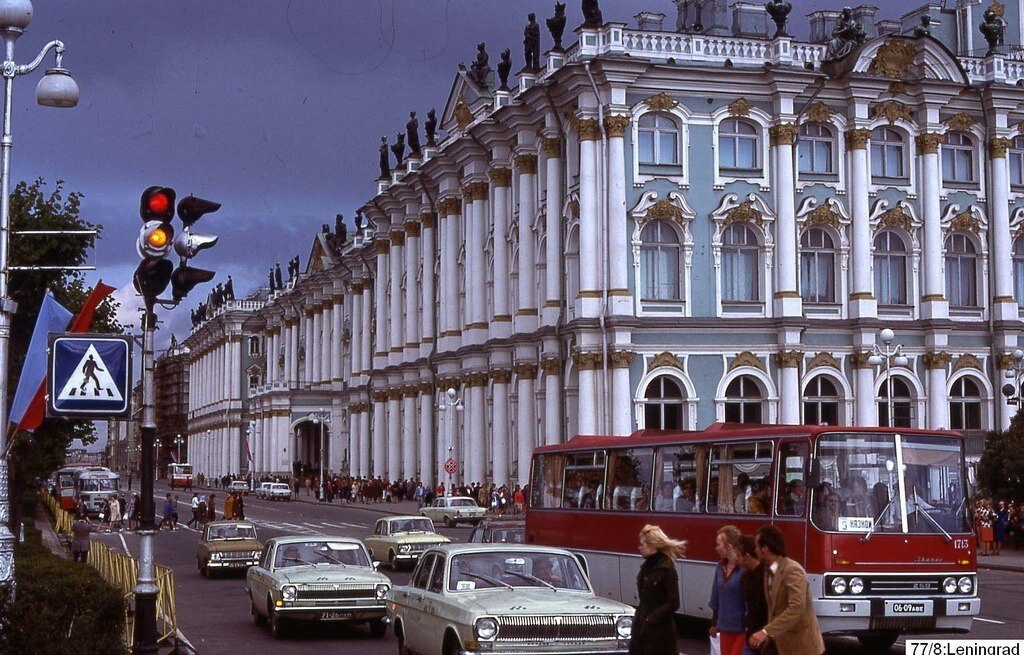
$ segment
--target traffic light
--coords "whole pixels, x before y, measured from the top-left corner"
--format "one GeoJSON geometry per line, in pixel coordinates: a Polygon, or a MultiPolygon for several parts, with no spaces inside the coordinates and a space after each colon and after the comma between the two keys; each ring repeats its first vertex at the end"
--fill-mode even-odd
{"type": "Polygon", "coordinates": [[[182,233],[175,238],[173,246],[180,259],[180,263],[171,276],[172,294],[174,301],[182,300],[197,284],[207,282],[213,279],[215,272],[188,266],[188,261],[201,251],[213,247],[218,241],[218,236],[193,233],[190,228],[205,214],[215,212],[221,207],[220,203],[207,200],[190,195],[178,202],[177,213],[183,225],[182,233]]]}
{"type": "Polygon", "coordinates": [[[151,310],[157,298],[167,287],[171,280],[173,265],[166,258],[172,247],[174,236],[174,229],[171,224],[174,214],[175,193],[173,189],[159,186],[151,186],[142,193],[140,203],[140,217],[144,223],[136,244],[138,253],[142,259],[134,275],[134,286],[146,301],[147,308],[151,310]]]}

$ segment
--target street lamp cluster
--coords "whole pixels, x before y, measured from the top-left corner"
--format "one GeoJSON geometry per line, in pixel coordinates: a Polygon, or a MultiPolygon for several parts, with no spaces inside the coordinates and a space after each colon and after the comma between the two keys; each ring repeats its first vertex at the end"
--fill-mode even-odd
{"type": "Polygon", "coordinates": [[[330,413],[321,408],[319,412],[311,413],[307,417],[314,425],[319,426],[319,498],[320,502],[325,502],[326,498],[326,490],[324,470],[324,425],[330,422],[330,413]]]}
{"type": "Polygon", "coordinates": [[[1004,376],[1014,382],[1005,384],[1002,388],[1003,394],[1008,398],[1008,402],[1016,405],[1020,409],[1024,403],[1021,387],[1024,380],[1024,350],[1019,349],[1015,349],[1012,354],[1012,359],[1009,363],[1009,367],[1004,376]]]}
{"type": "Polygon", "coordinates": [[[456,461],[453,457],[454,431],[457,414],[464,412],[462,399],[457,397],[455,388],[449,388],[442,397],[437,409],[446,416],[447,427],[446,431],[447,459],[443,470],[447,475],[446,495],[452,496],[453,472],[449,464],[456,461]],[[450,409],[454,409],[454,413],[449,413],[450,409]]]}
{"type": "Polygon", "coordinates": [[[878,344],[872,344],[872,355],[868,358],[868,362],[871,366],[880,367],[884,365],[886,377],[887,405],[887,427],[894,427],[894,405],[891,370],[891,366],[904,367],[909,365],[909,360],[903,353],[902,345],[892,345],[895,337],[893,330],[886,328],[880,331],[879,336],[884,346],[880,348],[878,344]]]}

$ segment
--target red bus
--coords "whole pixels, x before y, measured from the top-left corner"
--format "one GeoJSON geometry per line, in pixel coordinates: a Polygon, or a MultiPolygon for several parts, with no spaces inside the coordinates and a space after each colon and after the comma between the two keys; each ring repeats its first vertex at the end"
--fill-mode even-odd
{"type": "Polygon", "coordinates": [[[585,556],[597,594],[636,605],[635,580],[642,560],[637,551],[638,532],[647,523],[659,524],[671,537],[689,540],[686,557],[678,562],[682,614],[710,619],[709,597],[717,558],[714,548],[717,529],[731,523],[749,535],[768,522],[778,526],[785,535],[789,555],[806,568],[822,632],[833,635],[855,635],[868,647],[888,647],[903,633],[967,633],[980,609],[974,541],[966,501],[967,486],[962,437],[956,432],[879,428],[715,424],[703,431],[672,432],[644,430],[627,437],[576,436],[565,444],[538,447],[533,457],[526,527],[526,542],[567,547],[585,556]]]}
{"type": "Polygon", "coordinates": [[[77,491],[76,485],[79,474],[87,469],[83,466],[70,466],[61,469],[54,473],[51,479],[51,493],[58,501],[61,508],[69,511],[74,509],[76,505],[77,491]]]}

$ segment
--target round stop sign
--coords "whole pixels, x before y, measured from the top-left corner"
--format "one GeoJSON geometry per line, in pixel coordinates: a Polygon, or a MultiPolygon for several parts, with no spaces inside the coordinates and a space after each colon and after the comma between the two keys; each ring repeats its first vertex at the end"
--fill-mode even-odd
{"type": "Polygon", "coordinates": [[[449,474],[453,474],[457,473],[459,469],[459,465],[457,460],[450,458],[445,461],[444,467],[445,471],[449,474]]]}

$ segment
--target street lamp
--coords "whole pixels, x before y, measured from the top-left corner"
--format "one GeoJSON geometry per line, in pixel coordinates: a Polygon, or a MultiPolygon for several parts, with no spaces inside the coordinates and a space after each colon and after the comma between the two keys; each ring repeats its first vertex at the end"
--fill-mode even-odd
{"type": "Polygon", "coordinates": [[[887,422],[889,428],[894,427],[894,407],[891,370],[893,364],[900,367],[908,367],[909,361],[902,351],[903,345],[892,346],[895,334],[891,329],[885,328],[878,334],[885,347],[881,348],[876,344],[871,345],[873,354],[868,358],[868,363],[875,367],[885,366],[887,397],[887,422]]]}
{"type": "Polygon", "coordinates": [[[319,470],[320,474],[319,481],[319,502],[325,502],[324,455],[324,424],[330,421],[330,414],[325,411],[324,408],[320,408],[319,413],[310,413],[307,418],[315,425],[319,425],[319,470]]]}
{"type": "MultiPolygon", "coordinates": [[[[456,392],[454,388],[449,388],[441,398],[438,408],[440,412],[445,413],[447,425],[446,433],[448,460],[453,460],[454,426],[456,419],[456,415],[448,413],[450,408],[454,408],[456,413],[462,413],[464,409],[462,399],[456,397],[456,392]]],[[[445,470],[447,474],[448,484],[446,490],[446,495],[451,496],[453,483],[452,472],[449,470],[446,461],[445,470]]]]}
{"type": "MultiPolygon", "coordinates": [[[[0,517],[9,517],[6,452],[9,345],[11,318],[16,310],[16,304],[8,295],[8,236],[10,232],[10,156],[12,144],[11,127],[13,82],[15,77],[33,72],[39,67],[47,53],[52,49],[56,49],[56,66],[46,71],[36,90],[37,103],[44,106],[59,107],[73,107],[78,103],[79,91],[77,85],[66,69],[61,66],[65,46],[59,39],[48,42],[33,61],[26,65],[17,65],[14,60],[15,42],[28,26],[32,18],[33,8],[30,0],[0,0],[0,30],[5,46],[5,55],[2,67],[4,82],[3,107],[3,130],[0,139],[0,456],[0,517]]],[[[11,599],[14,594],[14,565],[13,552],[14,536],[3,519],[0,523],[0,587],[11,586],[11,599]]]]}
{"type": "Polygon", "coordinates": [[[1022,378],[1024,378],[1024,350],[1019,349],[1015,349],[1012,354],[1012,361],[1009,362],[1009,367],[1005,374],[1005,378],[1014,380],[1012,384],[1008,383],[1002,387],[1002,392],[1008,398],[1008,402],[1016,405],[1020,409],[1024,403],[1021,392],[1022,378]]]}
{"type": "Polygon", "coordinates": [[[177,463],[180,464],[182,463],[181,456],[181,446],[185,440],[179,432],[174,440],[177,450],[176,455],[177,463]]]}
{"type": "Polygon", "coordinates": [[[160,451],[162,444],[161,440],[157,439],[154,443],[154,479],[159,478],[159,463],[160,451]]]}

